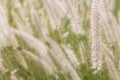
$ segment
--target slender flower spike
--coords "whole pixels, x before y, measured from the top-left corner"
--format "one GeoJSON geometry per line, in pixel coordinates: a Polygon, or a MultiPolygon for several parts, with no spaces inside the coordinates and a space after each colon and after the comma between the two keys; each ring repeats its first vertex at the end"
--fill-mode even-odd
{"type": "Polygon", "coordinates": [[[100,19],[98,9],[99,0],[93,0],[91,10],[91,53],[92,57],[91,55],[92,64],[92,68],[95,69],[95,73],[101,69],[102,61],[101,46],[100,42],[101,44],[101,29],[99,21],[100,23],[100,19]]]}
{"type": "Polygon", "coordinates": [[[116,71],[116,67],[115,67],[113,62],[109,56],[105,56],[105,60],[109,71],[110,77],[114,80],[120,80],[120,77],[117,70],[116,71]]]}
{"type": "Polygon", "coordinates": [[[8,17],[7,16],[6,11],[2,5],[0,3],[0,49],[2,49],[4,47],[8,46],[9,44],[13,46],[15,49],[18,45],[18,44],[15,37],[9,29],[8,21],[8,17]],[[9,42],[7,41],[9,38],[9,42]]]}
{"type": "Polygon", "coordinates": [[[68,16],[70,19],[72,27],[72,31],[76,34],[84,34],[84,31],[81,26],[79,21],[80,21],[78,12],[76,8],[72,3],[70,0],[64,0],[64,2],[67,6],[68,16]]]}
{"type": "Polygon", "coordinates": [[[69,73],[72,79],[73,80],[81,80],[81,79],[77,72],[73,67],[70,62],[67,58],[63,51],[60,47],[55,41],[48,37],[48,40],[47,38],[49,45],[50,43],[51,50],[51,54],[55,59],[56,61],[60,66],[62,70],[60,71],[63,71],[65,73],[69,73]]]}
{"type": "Polygon", "coordinates": [[[5,10],[1,5],[0,3],[0,25],[8,24],[7,23],[7,18],[5,10]]]}
{"type": "Polygon", "coordinates": [[[65,53],[68,58],[68,59],[74,67],[75,67],[79,66],[79,62],[75,54],[74,55],[74,51],[70,48],[64,45],[62,45],[62,46],[65,51],[65,53]]]}
{"type": "MultiPolygon", "coordinates": [[[[99,15],[101,19],[100,20],[102,27],[105,33],[105,35],[107,39],[110,44],[114,42],[115,41],[115,37],[112,29],[110,24],[109,23],[110,18],[109,20],[110,16],[111,17],[108,12],[109,12],[106,7],[107,5],[106,6],[106,1],[102,0],[100,0],[99,3],[99,8],[98,12],[99,10],[99,15]]],[[[112,22],[113,22],[113,21],[112,20],[112,22]]]]}

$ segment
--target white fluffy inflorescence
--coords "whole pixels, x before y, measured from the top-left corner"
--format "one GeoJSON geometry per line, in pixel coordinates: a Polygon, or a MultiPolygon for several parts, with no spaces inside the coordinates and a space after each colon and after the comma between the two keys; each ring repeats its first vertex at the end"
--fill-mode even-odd
{"type": "Polygon", "coordinates": [[[15,37],[9,29],[8,23],[8,19],[6,11],[3,6],[0,5],[0,45],[1,43],[0,48],[1,50],[2,48],[7,46],[8,45],[13,45],[15,47],[19,46],[18,45],[17,41],[16,41],[15,37]],[[7,41],[8,40],[10,41],[7,41]]]}
{"type": "Polygon", "coordinates": [[[98,13],[99,7],[98,9],[99,0],[93,0],[92,4],[91,17],[91,39],[92,37],[91,44],[91,51],[92,59],[91,57],[92,64],[92,68],[95,69],[95,73],[101,69],[102,65],[102,60],[101,47],[101,43],[100,45],[101,41],[101,31],[100,20],[99,11],[98,13]]]}
{"type": "Polygon", "coordinates": [[[71,22],[72,27],[72,31],[76,34],[84,34],[84,30],[83,30],[81,25],[80,22],[80,18],[78,12],[78,11],[75,6],[76,5],[71,2],[73,1],[68,0],[64,0],[64,2],[66,5],[67,6],[66,9],[68,13],[68,16],[71,22]]]}
{"type": "Polygon", "coordinates": [[[69,58],[68,59],[72,65],[76,68],[78,66],[79,66],[80,63],[79,62],[75,54],[74,53],[73,49],[72,49],[68,47],[63,44],[62,46],[65,51],[65,55],[69,58]]]}
{"type": "Polygon", "coordinates": [[[7,19],[5,10],[0,4],[0,25],[8,24],[7,23],[7,19]]]}
{"type": "Polygon", "coordinates": [[[56,61],[60,66],[62,70],[60,70],[64,73],[69,73],[72,79],[75,80],[81,80],[81,79],[77,72],[71,64],[69,60],[68,60],[66,56],[58,44],[59,43],[57,43],[53,40],[50,38],[47,39],[49,44],[50,44],[50,48],[51,54],[55,59],[56,61]]]}

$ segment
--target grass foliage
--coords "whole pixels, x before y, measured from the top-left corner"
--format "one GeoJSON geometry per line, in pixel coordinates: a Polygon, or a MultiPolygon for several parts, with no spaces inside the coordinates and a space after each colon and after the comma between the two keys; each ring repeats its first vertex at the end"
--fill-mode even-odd
{"type": "MultiPolygon", "coordinates": [[[[105,6],[106,13],[104,12],[102,5],[101,6],[103,9],[96,10],[100,15],[101,23],[95,19],[91,20],[92,13],[92,4],[95,0],[0,0],[0,80],[120,80],[120,41],[120,13],[119,9],[120,5],[120,0],[105,0],[105,6]],[[91,57],[92,52],[91,48],[92,42],[91,43],[92,38],[91,36],[92,20],[96,23],[93,25],[94,29],[99,29],[97,23],[99,23],[101,28],[102,28],[101,32],[101,39],[100,43],[98,42],[101,46],[101,53],[97,51],[98,54],[94,56],[96,60],[92,62],[93,57],[91,57]],[[93,64],[97,64],[95,69],[93,68],[93,64]],[[98,58],[100,54],[102,54],[102,58],[98,58]],[[99,68],[100,63],[100,70],[96,70],[99,68]],[[100,60],[103,62],[98,62],[100,60]],[[103,15],[101,18],[101,14],[103,15]]],[[[97,35],[98,32],[93,31],[93,35],[97,35]]],[[[96,2],[94,5],[100,6],[96,2]]],[[[94,13],[93,17],[98,13],[94,13]]],[[[103,0],[96,0],[99,2],[103,0]]],[[[95,36],[92,37],[95,38],[98,40],[95,36]]],[[[97,45],[99,44],[94,44],[97,45]]]]}

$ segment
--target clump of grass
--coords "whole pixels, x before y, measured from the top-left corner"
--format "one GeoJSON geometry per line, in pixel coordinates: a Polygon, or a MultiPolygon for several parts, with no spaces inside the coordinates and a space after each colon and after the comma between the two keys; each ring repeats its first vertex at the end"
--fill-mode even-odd
{"type": "Polygon", "coordinates": [[[120,18],[118,4],[120,4],[117,0],[116,1],[112,0],[105,0],[107,1],[101,0],[0,0],[0,80],[120,80],[120,54],[119,56],[120,48],[120,27],[119,29],[120,22],[120,18]]]}

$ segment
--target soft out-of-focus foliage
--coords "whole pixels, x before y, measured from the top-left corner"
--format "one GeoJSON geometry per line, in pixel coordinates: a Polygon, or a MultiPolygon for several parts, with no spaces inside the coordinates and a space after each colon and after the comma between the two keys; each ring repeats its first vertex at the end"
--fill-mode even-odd
{"type": "Polygon", "coordinates": [[[120,80],[120,23],[120,0],[0,0],[0,80],[120,80]]]}

